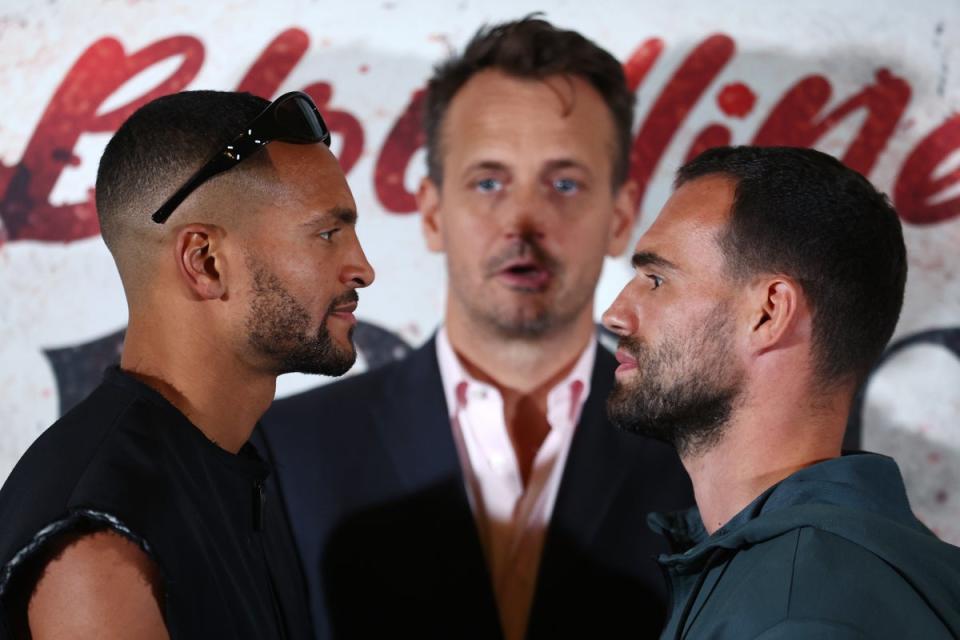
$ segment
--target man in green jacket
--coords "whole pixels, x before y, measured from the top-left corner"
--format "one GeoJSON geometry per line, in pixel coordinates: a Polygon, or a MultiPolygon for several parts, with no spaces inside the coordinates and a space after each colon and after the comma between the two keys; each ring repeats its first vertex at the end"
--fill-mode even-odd
{"type": "Polygon", "coordinates": [[[658,558],[672,584],[673,608],[662,638],[960,638],[960,550],[939,540],[912,515],[898,468],[891,458],[869,453],[840,454],[851,400],[893,334],[902,304],[907,264],[901,226],[891,204],[864,178],[828,155],[809,149],[728,147],[709,150],[679,170],[674,193],[653,225],[638,242],[632,261],[637,272],[604,316],[604,324],[620,337],[615,387],[607,409],[620,427],[666,440],[675,445],[694,485],[697,507],[685,513],[652,515],[649,523],[667,537],[676,553],[658,558]]]}

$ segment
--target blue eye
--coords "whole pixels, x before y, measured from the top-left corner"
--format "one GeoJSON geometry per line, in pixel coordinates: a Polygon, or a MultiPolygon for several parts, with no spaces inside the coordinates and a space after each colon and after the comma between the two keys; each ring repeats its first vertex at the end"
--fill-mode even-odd
{"type": "Polygon", "coordinates": [[[493,178],[482,178],[484,179],[477,180],[474,185],[477,190],[483,193],[491,193],[500,191],[503,187],[502,183],[499,179],[493,178]]]}
{"type": "Polygon", "coordinates": [[[572,195],[580,191],[580,183],[574,179],[564,178],[553,180],[553,188],[559,193],[563,195],[572,195]]]}
{"type": "Polygon", "coordinates": [[[653,282],[652,290],[656,290],[661,286],[663,282],[663,278],[657,275],[653,274],[648,274],[647,277],[653,282]]]}

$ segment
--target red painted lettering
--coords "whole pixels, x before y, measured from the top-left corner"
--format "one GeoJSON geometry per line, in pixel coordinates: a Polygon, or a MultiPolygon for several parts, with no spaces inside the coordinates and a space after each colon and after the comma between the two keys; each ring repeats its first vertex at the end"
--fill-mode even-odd
{"type": "Polygon", "coordinates": [[[389,133],[376,162],[374,182],[377,197],[387,211],[402,214],[414,212],[417,208],[414,194],[407,191],[404,182],[405,173],[413,156],[419,148],[425,144],[425,135],[421,126],[425,91],[421,89],[414,93],[410,102],[389,133]]]}
{"type": "Polygon", "coordinates": [[[319,82],[310,85],[303,90],[313,98],[322,113],[325,121],[331,132],[338,134],[343,142],[338,159],[344,174],[348,174],[363,151],[365,137],[362,125],[356,117],[345,111],[331,109],[327,107],[332,95],[332,88],[329,83],[319,82]]]}
{"type": "Polygon", "coordinates": [[[955,168],[944,175],[934,178],[934,174],[946,159],[960,150],[960,115],[954,115],[923,139],[908,156],[895,182],[893,200],[899,214],[904,221],[919,225],[933,224],[960,216],[960,196],[938,201],[936,195],[960,183],[960,167],[955,168]]]}
{"type": "Polygon", "coordinates": [[[679,69],[669,81],[637,133],[631,153],[631,176],[638,184],[639,194],[638,202],[642,202],[650,179],[670,141],[702,94],[724,66],[729,62],[735,50],[733,39],[725,35],[713,35],[700,44],[684,61],[679,69]]]}
{"type": "Polygon", "coordinates": [[[292,28],[283,32],[270,42],[264,51],[252,65],[237,87],[237,91],[244,91],[268,99],[274,96],[280,86],[304,55],[309,45],[309,36],[302,29],[292,28]]]}
{"type": "Polygon", "coordinates": [[[99,227],[92,196],[83,202],[54,206],[49,203],[49,195],[63,170],[78,161],[72,152],[80,135],[86,132],[113,132],[136,109],[157,97],[182,90],[195,76],[201,66],[204,55],[201,43],[193,37],[177,36],[161,40],[131,55],[127,55],[118,41],[111,38],[100,39],[83,53],[67,74],[42,116],[20,163],[10,171],[0,202],[0,217],[3,221],[5,238],[9,240],[25,239],[65,242],[99,234],[99,227]],[[98,108],[122,85],[156,63],[177,56],[184,57],[178,68],[158,85],[140,97],[108,113],[97,115],[98,108]]]}
{"type": "Polygon", "coordinates": [[[882,68],[876,75],[876,82],[849,98],[832,112],[815,121],[832,95],[832,88],[828,80],[817,75],[804,78],[788,91],[777,104],[754,138],[753,143],[760,145],[812,146],[826,133],[858,109],[866,108],[868,117],[841,159],[847,165],[865,175],[869,174],[888,141],[905,109],[911,94],[909,84],[882,68]]]}

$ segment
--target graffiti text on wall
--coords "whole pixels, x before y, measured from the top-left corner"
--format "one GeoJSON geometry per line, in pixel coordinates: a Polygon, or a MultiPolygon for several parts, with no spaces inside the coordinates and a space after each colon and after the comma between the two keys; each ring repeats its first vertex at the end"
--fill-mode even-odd
{"type": "MultiPolygon", "coordinates": [[[[50,203],[50,195],[62,171],[80,161],[73,151],[81,134],[112,132],[137,108],[161,95],[182,90],[194,80],[204,62],[204,44],[193,36],[180,35],[161,39],[131,54],[114,38],[101,38],[88,47],[71,67],[45,109],[20,161],[11,166],[0,165],[0,241],[32,240],[67,243],[99,233],[92,188],[84,201],[58,205],[50,203]],[[170,75],[137,98],[104,114],[99,108],[128,81],[155,64],[174,58],[180,62],[170,75]]],[[[865,115],[841,159],[868,177],[900,121],[912,94],[909,83],[889,70],[877,68],[873,81],[850,95],[838,97],[839,105],[826,112],[827,104],[835,100],[832,82],[817,73],[799,79],[777,99],[749,142],[756,144],[810,146],[855,114],[865,115]]],[[[721,34],[709,36],[691,50],[663,87],[639,126],[632,150],[632,175],[644,193],[665,152],[694,107],[707,95],[708,88],[734,57],[737,45],[731,37],[721,34]]],[[[891,194],[902,219],[918,226],[960,217],[960,197],[937,197],[960,183],[960,168],[938,171],[953,153],[960,150],[960,115],[953,115],[934,129],[923,134],[898,169],[891,194]]],[[[407,166],[424,142],[419,121],[424,92],[417,90],[378,151],[374,175],[375,192],[384,210],[398,215],[415,211],[414,197],[403,184],[407,166]]],[[[236,88],[266,97],[274,95],[309,49],[309,35],[296,27],[280,33],[253,62],[236,88]]],[[[319,80],[302,88],[316,99],[332,130],[341,140],[340,162],[348,174],[362,153],[366,142],[361,121],[342,107],[334,106],[334,86],[319,80]]],[[[664,41],[654,38],[641,43],[623,65],[631,88],[638,89],[664,51],[664,41]]],[[[737,81],[720,88],[714,97],[719,110],[728,117],[741,118],[752,112],[758,100],[750,87],[737,81]]],[[[707,148],[732,142],[729,127],[713,121],[694,134],[685,154],[688,158],[707,148]]]]}

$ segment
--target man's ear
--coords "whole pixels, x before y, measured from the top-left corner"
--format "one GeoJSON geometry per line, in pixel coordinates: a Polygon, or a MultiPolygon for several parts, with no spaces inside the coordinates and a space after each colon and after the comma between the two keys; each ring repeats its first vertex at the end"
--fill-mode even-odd
{"type": "Polygon", "coordinates": [[[443,253],[444,249],[442,229],[442,221],[440,211],[440,188],[427,176],[421,180],[416,197],[418,207],[421,213],[421,227],[428,249],[433,252],[443,253]]]}
{"type": "Polygon", "coordinates": [[[638,201],[639,189],[637,183],[633,180],[629,179],[618,188],[614,195],[614,209],[607,252],[608,256],[619,256],[624,252],[630,240],[638,215],[638,201]]]}
{"type": "Polygon", "coordinates": [[[226,259],[222,250],[223,231],[218,227],[200,224],[191,224],[183,227],[177,231],[176,242],[176,258],[182,280],[189,290],[200,300],[212,300],[222,298],[227,291],[225,276],[226,259]]]}
{"type": "Polygon", "coordinates": [[[795,342],[804,323],[801,316],[807,312],[802,289],[796,281],[783,275],[759,279],[749,286],[749,298],[751,307],[750,326],[750,335],[751,351],[757,355],[777,348],[789,346],[795,342]]]}

